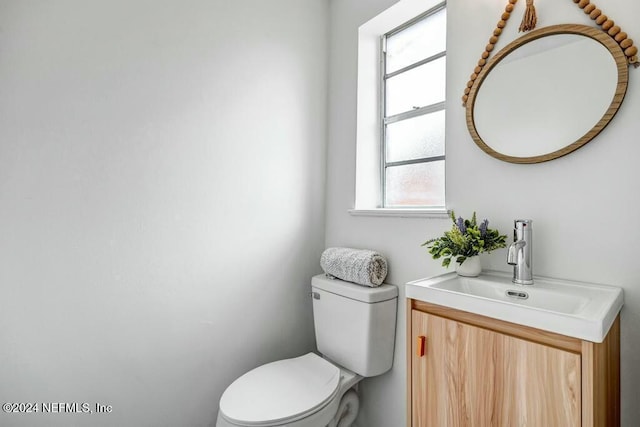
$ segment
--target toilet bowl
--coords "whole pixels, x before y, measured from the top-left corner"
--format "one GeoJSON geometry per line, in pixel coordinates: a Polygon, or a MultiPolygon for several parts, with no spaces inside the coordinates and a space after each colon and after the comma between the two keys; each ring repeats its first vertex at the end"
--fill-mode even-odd
{"type": "Polygon", "coordinates": [[[295,358],[276,361],[258,367],[237,378],[225,391],[220,400],[216,427],[350,427],[357,415],[360,400],[353,387],[364,377],[379,376],[392,368],[393,359],[398,289],[391,285],[384,285],[374,288],[366,287],[319,275],[312,278],[313,314],[317,348],[322,357],[312,352],[295,358]]]}
{"type": "Polygon", "coordinates": [[[272,427],[278,426],[299,427],[339,426],[340,420],[344,426],[350,426],[357,413],[358,401],[357,394],[350,389],[363,378],[358,375],[334,364],[313,353],[309,353],[300,357],[272,362],[248,372],[239,378],[226,389],[220,401],[219,412],[216,427],[247,427],[251,426],[272,427]]]}

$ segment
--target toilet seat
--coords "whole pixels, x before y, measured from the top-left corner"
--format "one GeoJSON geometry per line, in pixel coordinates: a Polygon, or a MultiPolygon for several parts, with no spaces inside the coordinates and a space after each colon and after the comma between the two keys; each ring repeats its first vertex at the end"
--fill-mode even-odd
{"type": "Polygon", "coordinates": [[[309,353],[300,357],[282,360],[263,365],[248,372],[232,383],[224,392],[220,401],[220,415],[234,425],[263,427],[280,425],[307,417],[325,407],[337,394],[340,381],[340,369],[314,353],[309,353]]]}

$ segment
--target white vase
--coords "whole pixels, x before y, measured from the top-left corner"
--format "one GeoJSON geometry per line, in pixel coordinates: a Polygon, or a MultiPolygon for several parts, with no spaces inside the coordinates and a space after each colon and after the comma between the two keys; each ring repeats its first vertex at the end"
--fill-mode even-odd
{"type": "Polygon", "coordinates": [[[466,258],[462,264],[456,263],[456,271],[458,275],[468,277],[478,277],[482,270],[480,259],[478,255],[466,258]]]}

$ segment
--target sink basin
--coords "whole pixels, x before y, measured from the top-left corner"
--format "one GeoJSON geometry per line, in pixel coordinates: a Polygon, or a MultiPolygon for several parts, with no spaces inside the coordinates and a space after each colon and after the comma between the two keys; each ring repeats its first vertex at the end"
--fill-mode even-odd
{"type": "Polygon", "coordinates": [[[623,293],[622,288],[581,282],[535,277],[533,286],[525,286],[516,284],[511,281],[511,274],[500,272],[486,272],[475,278],[459,276],[455,273],[449,273],[431,278],[414,281],[406,284],[406,297],[506,321],[598,343],[603,341],[623,304],[623,293]]]}

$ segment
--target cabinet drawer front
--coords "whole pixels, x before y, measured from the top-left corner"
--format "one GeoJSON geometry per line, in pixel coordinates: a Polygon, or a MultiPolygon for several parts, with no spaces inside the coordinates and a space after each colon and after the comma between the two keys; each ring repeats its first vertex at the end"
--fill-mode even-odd
{"type": "Polygon", "coordinates": [[[412,314],[412,324],[413,346],[417,345],[417,336],[425,336],[429,345],[423,357],[418,357],[414,348],[411,364],[412,425],[416,427],[465,426],[545,426],[579,426],[581,421],[581,362],[580,355],[414,310],[412,314]]]}

